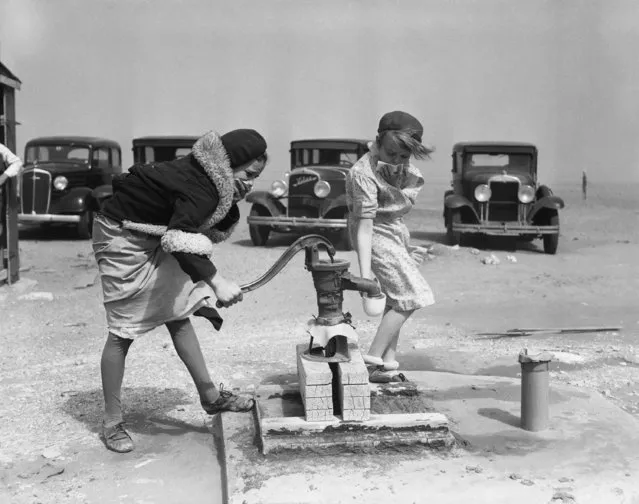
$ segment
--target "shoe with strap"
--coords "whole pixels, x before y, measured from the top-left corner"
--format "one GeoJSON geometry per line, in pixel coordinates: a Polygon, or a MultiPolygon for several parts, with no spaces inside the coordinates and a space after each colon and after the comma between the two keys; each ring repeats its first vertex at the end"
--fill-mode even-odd
{"type": "Polygon", "coordinates": [[[213,402],[206,402],[202,401],[201,404],[207,414],[212,415],[226,411],[237,412],[248,412],[254,407],[255,403],[253,398],[243,396],[235,394],[229,390],[225,390],[223,384],[220,384],[219,392],[220,394],[219,398],[213,402]]]}
{"type": "Polygon", "coordinates": [[[130,452],[134,449],[134,445],[132,439],[128,433],[124,428],[124,422],[121,422],[113,426],[107,427],[103,424],[102,434],[105,445],[108,449],[118,453],[125,453],[130,452]]]}

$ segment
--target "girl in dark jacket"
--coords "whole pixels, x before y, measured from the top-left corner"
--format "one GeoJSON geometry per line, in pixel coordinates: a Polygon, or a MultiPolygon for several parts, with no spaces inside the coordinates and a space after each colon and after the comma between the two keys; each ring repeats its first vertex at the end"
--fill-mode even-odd
{"type": "Polygon", "coordinates": [[[103,436],[106,447],[119,453],[133,450],[133,442],[123,425],[120,396],[127,352],[134,338],[166,324],[178,354],[186,366],[197,388],[202,406],[208,414],[224,411],[249,411],[253,406],[253,400],[216,387],[212,382],[196,335],[189,319],[193,315],[205,317],[219,330],[222,320],[210,301],[215,298],[227,307],[243,300],[240,286],[220,275],[211,259],[215,244],[228,239],[239,218],[238,201],[244,198],[263,169],[267,160],[265,139],[252,129],[239,129],[221,135],[210,132],[198,139],[189,155],[174,161],[135,165],[123,176],[113,182],[114,195],[104,205],[95,219],[93,231],[93,248],[101,278],[109,334],[102,355],[101,368],[105,407],[103,436]]]}

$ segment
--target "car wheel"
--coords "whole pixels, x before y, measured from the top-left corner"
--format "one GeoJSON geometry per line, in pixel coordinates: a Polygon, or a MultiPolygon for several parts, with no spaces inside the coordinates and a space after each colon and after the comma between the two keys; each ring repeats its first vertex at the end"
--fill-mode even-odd
{"type": "Polygon", "coordinates": [[[92,211],[89,210],[80,215],[80,220],[77,224],[77,234],[80,239],[90,239],[92,235],[93,218],[94,216],[92,211]]]}
{"type": "Polygon", "coordinates": [[[447,238],[448,244],[452,246],[461,244],[462,239],[461,232],[453,232],[453,223],[461,223],[461,212],[458,210],[449,210],[448,214],[447,231],[447,238]]]}
{"type": "MultiPolygon", "coordinates": [[[[547,254],[555,254],[557,250],[558,246],[559,238],[559,232],[552,234],[545,234],[543,237],[544,252],[547,254]]],[[[559,226],[559,216],[555,214],[551,216],[548,224],[552,226],[559,226]]]]}
{"type": "MultiPolygon", "coordinates": [[[[251,225],[249,227],[249,232],[252,242],[256,246],[265,246],[268,240],[270,232],[270,228],[266,226],[251,225]]],[[[250,211],[250,216],[269,216],[268,211],[264,207],[257,205],[253,205],[250,211]]]]}

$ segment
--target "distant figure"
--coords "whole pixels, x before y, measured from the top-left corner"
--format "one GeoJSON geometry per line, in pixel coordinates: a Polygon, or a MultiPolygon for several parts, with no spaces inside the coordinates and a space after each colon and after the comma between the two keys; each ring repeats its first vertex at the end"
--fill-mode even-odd
{"type": "Polygon", "coordinates": [[[587,198],[587,175],[585,169],[582,173],[582,194],[583,200],[586,200],[587,198]]]}
{"type": "Polygon", "coordinates": [[[0,162],[0,187],[5,183],[8,178],[15,177],[21,173],[23,169],[23,165],[20,159],[8,148],[4,144],[0,143],[0,158],[2,162],[0,162]]]}

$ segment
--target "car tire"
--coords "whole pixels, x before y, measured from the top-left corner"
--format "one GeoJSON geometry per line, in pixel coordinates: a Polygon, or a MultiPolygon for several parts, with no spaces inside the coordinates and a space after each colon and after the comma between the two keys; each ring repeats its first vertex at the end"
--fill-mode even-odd
{"type": "MultiPolygon", "coordinates": [[[[557,251],[559,239],[559,232],[552,234],[544,234],[543,239],[544,253],[554,255],[557,251]]],[[[559,217],[556,213],[550,217],[548,224],[552,226],[559,226],[559,217]]]]}
{"type": "MultiPolygon", "coordinates": [[[[269,227],[265,226],[249,225],[249,232],[251,239],[252,243],[256,246],[265,246],[268,240],[271,231],[269,227]]],[[[259,205],[253,205],[250,211],[250,216],[268,216],[270,215],[267,210],[263,207],[259,205]]]]}
{"type": "Polygon", "coordinates": [[[90,239],[92,236],[92,231],[94,215],[91,210],[87,210],[80,216],[80,220],[77,224],[76,230],[79,238],[82,239],[90,239]]]}
{"type": "Polygon", "coordinates": [[[461,223],[461,212],[458,210],[448,210],[447,233],[447,241],[450,246],[461,245],[462,239],[462,233],[458,232],[453,232],[453,223],[461,223]]]}

